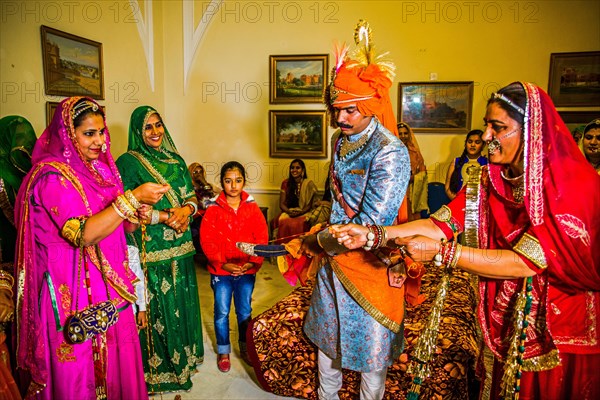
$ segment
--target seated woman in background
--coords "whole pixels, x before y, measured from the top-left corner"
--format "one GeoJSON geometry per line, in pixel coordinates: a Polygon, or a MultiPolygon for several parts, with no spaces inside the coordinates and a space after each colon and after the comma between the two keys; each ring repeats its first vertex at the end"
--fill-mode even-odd
{"type": "Polygon", "coordinates": [[[586,124],[581,124],[583,125],[579,125],[572,130],[571,133],[572,136],[576,143],[580,143],[586,124]]]}
{"type": "Polygon", "coordinates": [[[397,125],[399,138],[404,143],[408,150],[411,164],[411,174],[406,197],[407,204],[408,220],[410,221],[422,218],[420,212],[428,209],[428,189],[427,170],[417,141],[412,130],[409,125],[400,121],[397,125]]]}
{"type": "Polygon", "coordinates": [[[459,157],[455,158],[454,162],[450,164],[446,176],[445,191],[450,200],[454,199],[468,178],[468,169],[472,166],[480,166],[487,165],[488,161],[486,157],[481,155],[484,147],[484,143],[482,139],[483,132],[480,130],[472,130],[466,135],[463,154],[459,157]]]}
{"type": "Polygon", "coordinates": [[[208,182],[206,176],[206,172],[203,166],[199,162],[194,162],[187,167],[190,174],[198,202],[198,207],[199,209],[196,215],[203,215],[208,205],[208,200],[216,196],[221,190],[208,182]]]}
{"type": "Polygon", "coordinates": [[[214,197],[219,193],[219,190],[207,181],[206,176],[206,172],[203,166],[199,162],[194,162],[187,167],[191,177],[198,204],[198,211],[193,216],[193,220],[191,224],[192,241],[196,250],[196,255],[205,258],[200,243],[200,225],[207,208],[209,200],[214,197]]]}
{"type": "Polygon", "coordinates": [[[587,160],[596,170],[600,175],[600,119],[596,119],[586,125],[583,131],[583,135],[580,141],[580,147],[587,160]]]}
{"type": "Polygon", "coordinates": [[[304,215],[314,208],[318,200],[316,184],[311,180],[307,178],[305,163],[300,159],[295,159],[290,163],[289,173],[289,177],[282,182],[280,193],[280,208],[282,212],[277,218],[275,223],[278,227],[276,238],[285,241],[291,236],[307,231],[310,228],[304,215]]]}
{"type": "Polygon", "coordinates": [[[330,179],[328,174],[327,178],[324,185],[324,193],[321,199],[315,202],[315,207],[309,212],[305,216],[307,222],[310,228],[319,223],[328,223],[331,212],[332,199],[330,187],[330,179]]]}

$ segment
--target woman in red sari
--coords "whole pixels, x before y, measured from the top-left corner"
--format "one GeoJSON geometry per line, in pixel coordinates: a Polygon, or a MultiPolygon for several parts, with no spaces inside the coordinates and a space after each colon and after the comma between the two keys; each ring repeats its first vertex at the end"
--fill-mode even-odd
{"type": "MultiPolygon", "coordinates": [[[[481,398],[562,399],[600,399],[600,226],[600,178],[581,154],[547,94],[533,84],[516,82],[493,94],[488,102],[483,139],[489,144],[489,164],[474,174],[452,202],[427,219],[386,228],[387,238],[405,246],[413,258],[420,261],[433,261],[479,275],[480,304],[478,314],[486,347],[482,354],[484,370],[481,398]],[[466,246],[458,245],[451,239],[461,232],[465,233],[466,246]]],[[[368,227],[348,225],[331,228],[340,241],[352,249],[362,246],[367,242],[368,227]]]]}

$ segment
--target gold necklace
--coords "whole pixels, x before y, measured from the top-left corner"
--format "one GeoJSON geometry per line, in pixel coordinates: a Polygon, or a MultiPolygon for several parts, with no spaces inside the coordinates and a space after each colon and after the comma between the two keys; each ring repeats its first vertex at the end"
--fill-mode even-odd
{"type": "Polygon", "coordinates": [[[369,138],[369,134],[365,133],[357,140],[353,142],[349,141],[346,136],[343,137],[339,153],[339,158],[342,160],[361,149],[367,142],[369,138]]]}
{"type": "Polygon", "coordinates": [[[514,178],[507,177],[504,173],[504,171],[501,171],[501,176],[504,180],[508,182],[511,187],[514,201],[518,203],[522,203],[524,199],[524,173],[514,178]]]}
{"type": "Polygon", "coordinates": [[[524,175],[524,172],[520,175],[516,177],[512,178],[511,177],[507,177],[504,173],[504,171],[501,171],[501,175],[503,179],[510,182],[514,182],[518,181],[522,179],[524,175]]]}

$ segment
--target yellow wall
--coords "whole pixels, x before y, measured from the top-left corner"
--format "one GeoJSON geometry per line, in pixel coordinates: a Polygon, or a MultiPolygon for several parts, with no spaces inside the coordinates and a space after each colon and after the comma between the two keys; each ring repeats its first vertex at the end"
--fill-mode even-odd
{"type": "MultiPolygon", "coordinates": [[[[161,109],[165,100],[163,88],[164,74],[161,62],[157,62],[155,71],[156,81],[154,93],[151,88],[146,60],[136,25],[139,15],[133,16],[128,2],[89,1],[79,2],[43,1],[11,1],[1,0],[0,8],[0,116],[16,114],[26,117],[32,124],[39,137],[46,126],[46,101],[59,101],[64,97],[44,95],[40,24],[102,43],[103,47],[104,79],[105,100],[98,101],[106,106],[109,128],[113,142],[113,155],[117,156],[126,151],[129,116],[138,105],[149,103],[161,109]]],[[[162,61],[162,23],[155,25],[155,58],[162,61]]],[[[155,4],[154,17],[160,21],[160,4],[155,4]]]]}
{"type": "MultiPolygon", "coordinates": [[[[55,100],[44,95],[39,26],[43,24],[103,43],[106,100],[109,127],[113,136],[113,155],[118,156],[126,149],[128,117],[136,106],[149,103],[161,111],[180,151],[188,162],[197,161],[206,164],[210,179],[216,183],[221,163],[234,159],[248,165],[249,189],[262,205],[269,205],[271,217],[277,208],[277,189],[287,170],[290,159],[269,159],[268,110],[306,110],[323,109],[320,104],[270,105],[268,88],[269,54],[329,54],[334,40],[352,43],[354,25],[362,17],[370,22],[377,47],[390,52],[389,57],[397,64],[397,73],[390,97],[397,108],[397,82],[429,80],[430,73],[436,72],[439,81],[458,81],[471,80],[475,82],[472,127],[481,126],[486,100],[491,92],[515,80],[532,81],[547,88],[550,53],[600,50],[600,2],[594,1],[337,1],[185,1],[133,2],[142,11],[130,18],[128,1],[77,2],[70,17],[68,2],[18,1],[1,0],[0,5],[0,116],[18,113],[30,119],[39,135],[45,124],[45,100],[55,100]],[[144,52],[135,22],[147,8],[153,9],[155,87],[152,91],[144,52]],[[192,12],[194,29],[205,29],[190,64],[185,87],[184,42],[189,37],[183,31],[184,10],[192,12]],[[58,6],[63,10],[59,17],[53,9],[58,6]]],[[[443,180],[448,162],[462,151],[463,135],[417,134],[430,174],[430,180],[443,180]]],[[[326,160],[307,160],[309,173],[321,186],[325,178],[324,167],[326,160]]]]}

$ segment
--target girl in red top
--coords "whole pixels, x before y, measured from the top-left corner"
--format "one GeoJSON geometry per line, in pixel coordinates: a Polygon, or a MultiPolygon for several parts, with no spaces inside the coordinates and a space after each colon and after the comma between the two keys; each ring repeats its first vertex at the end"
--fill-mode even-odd
{"type": "Polygon", "coordinates": [[[229,316],[232,296],[234,301],[238,325],[240,352],[243,360],[249,364],[245,341],[247,326],[251,319],[251,299],[257,272],[262,264],[263,258],[246,255],[237,249],[236,242],[268,243],[268,229],[263,215],[254,199],[243,190],[245,183],[245,168],[235,160],[222,165],[220,180],[223,190],[214,203],[208,206],[201,225],[200,236],[201,245],[208,260],[208,269],[211,275],[211,287],[214,293],[214,319],[218,353],[217,362],[220,372],[227,372],[230,368],[229,354],[231,350],[229,334],[229,316]]]}

